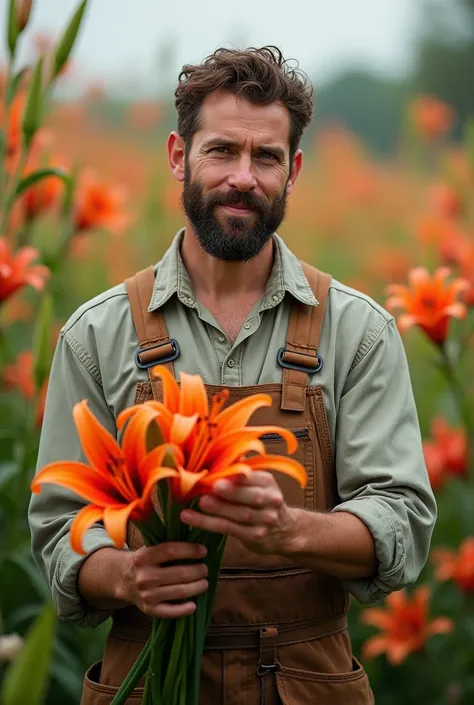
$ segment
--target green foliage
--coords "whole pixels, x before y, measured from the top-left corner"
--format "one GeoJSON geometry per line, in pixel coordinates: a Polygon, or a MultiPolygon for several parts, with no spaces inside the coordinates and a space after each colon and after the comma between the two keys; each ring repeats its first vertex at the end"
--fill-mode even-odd
{"type": "Polygon", "coordinates": [[[0,702],[4,705],[40,705],[45,702],[44,699],[48,683],[56,619],[55,608],[51,605],[46,605],[40,615],[27,633],[24,645],[18,657],[9,668],[6,673],[2,689],[0,693],[0,702]]]}

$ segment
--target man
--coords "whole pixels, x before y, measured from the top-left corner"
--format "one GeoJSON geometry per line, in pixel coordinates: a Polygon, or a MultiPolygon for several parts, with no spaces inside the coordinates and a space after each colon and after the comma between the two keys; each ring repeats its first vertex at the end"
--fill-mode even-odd
{"type": "MultiPolygon", "coordinates": [[[[289,67],[275,47],[242,51],[220,49],[198,66],[184,66],[176,92],[178,128],[168,139],[168,161],[174,177],[183,184],[184,227],[156,267],[84,304],[63,327],[53,363],[37,467],[55,460],[82,457],[71,415],[72,405],[85,397],[102,424],[116,434],[115,420],[120,410],[161,392],[156,384],[147,382],[146,362],[164,362],[175,372],[200,373],[206,384],[229,387],[234,398],[261,390],[271,394],[274,404],[257,422],[285,425],[299,437],[298,459],[305,464],[309,479],[306,490],[269,472],[256,472],[251,480],[227,482],[201,501],[202,513],[182,512],[183,521],[228,534],[226,554],[202,667],[202,703],[305,705],[310,702],[363,705],[374,701],[364,670],[352,655],[345,619],[349,592],[366,604],[415,581],[426,559],[436,510],[423,459],[419,429],[404,351],[393,318],[369,298],[298,261],[276,233],[302,165],[301,136],[312,115],[311,88],[303,75],[289,67]]],[[[60,617],[80,625],[98,625],[112,613],[113,623],[102,663],[91,668],[85,679],[83,705],[108,704],[146,640],[149,616],[176,618],[194,610],[193,598],[207,588],[204,564],[161,566],[168,561],[202,557],[198,547],[178,543],[143,549],[136,531],[130,531],[127,550],[114,549],[101,524],[93,527],[86,538],[87,557],[77,555],[70,549],[68,531],[82,502],[70,493],[49,485],[31,500],[30,517],[35,559],[48,580],[60,617]]]]}

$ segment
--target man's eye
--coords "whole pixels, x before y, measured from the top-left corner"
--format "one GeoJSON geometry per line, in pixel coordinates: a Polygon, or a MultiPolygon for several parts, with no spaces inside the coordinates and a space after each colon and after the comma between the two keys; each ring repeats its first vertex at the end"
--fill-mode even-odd
{"type": "Polygon", "coordinates": [[[258,156],[262,159],[276,161],[277,159],[276,155],[270,152],[266,151],[261,151],[258,156]]]}
{"type": "Polygon", "coordinates": [[[218,146],[211,148],[210,152],[216,152],[220,154],[226,154],[230,152],[230,151],[229,147],[225,146],[218,146]]]}

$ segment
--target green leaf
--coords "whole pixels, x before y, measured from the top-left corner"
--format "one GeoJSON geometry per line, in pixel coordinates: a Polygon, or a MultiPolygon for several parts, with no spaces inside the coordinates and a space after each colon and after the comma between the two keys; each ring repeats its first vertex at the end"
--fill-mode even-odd
{"type": "Polygon", "coordinates": [[[36,132],[40,126],[42,115],[42,89],[43,67],[44,57],[41,57],[37,63],[32,76],[24,115],[22,125],[25,147],[28,149],[36,132]]]}
{"type": "Polygon", "coordinates": [[[18,474],[19,468],[18,464],[12,461],[0,463],[0,490],[14,477],[18,474]]]}
{"type": "Polygon", "coordinates": [[[56,78],[66,63],[74,45],[81,25],[88,0],[83,0],[76,11],[64,33],[54,53],[53,70],[51,78],[51,81],[56,78]]]}
{"type": "Polygon", "coordinates": [[[470,117],[467,121],[465,129],[465,140],[467,149],[467,153],[469,161],[472,167],[474,167],[474,117],[470,117]]]}
{"type": "Polygon", "coordinates": [[[44,698],[49,679],[52,649],[54,639],[56,620],[56,614],[53,605],[47,605],[28,632],[21,652],[16,660],[8,669],[5,677],[0,700],[5,705],[40,705],[44,702],[44,698]]]}
{"type": "Polygon", "coordinates": [[[33,373],[37,391],[41,388],[48,376],[51,363],[51,332],[53,313],[53,300],[51,294],[43,294],[41,301],[39,311],[37,315],[33,337],[33,373]]]}
{"type": "Polygon", "coordinates": [[[6,100],[7,106],[11,104],[18,90],[22,80],[29,70],[29,68],[25,67],[19,71],[13,76],[8,85],[6,95],[6,100]]]}
{"type": "Polygon", "coordinates": [[[16,198],[29,188],[43,179],[54,176],[62,180],[67,188],[71,180],[70,175],[65,171],[59,168],[48,167],[48,168],[39,169],[21,180],[18,184],[15,191],[16,198]]]}
{"type": "Polygon", "coordinates": [[[17,41],[19,34],[19,27],[16,9],[16,0],[10,0],[9,7],[9,11],[7,29],[7,43],[10,51],[10,55],[12,59],[14,58],[17,41]]]}
{"type": "Polygon", "coordinates": [[[29,580],[31,586],[35,591],[36,595],[47,601],[50,597],[48,588],[45,582],[39,573],[30,555],[18,552],[9,554],[8,561],[19,568],[26,576],[29,580]]]}

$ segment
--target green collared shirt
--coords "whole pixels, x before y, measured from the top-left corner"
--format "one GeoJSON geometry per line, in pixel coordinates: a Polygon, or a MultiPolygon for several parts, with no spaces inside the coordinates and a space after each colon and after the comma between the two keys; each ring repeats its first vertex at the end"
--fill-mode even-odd
{"type": "MultiPolygon", "coordinates": [[[[426,560],[436,515],[436,506],[425,467],[416,410],[403,346],[393,317],[370,298],[333,280],[330,288],[319,348],[325,363],[323,369],[308,382],[322,387],[335,459],[340,503],[333,511],[351,512],[366,524],[374,538],[378,563],[377,575],[372,579],[349,580],[344,584],[360,602],[369,603],[416,580],[426,560]]],[[[199,373],[206,384],[251,385],[281,382],[282,371],[277,362],[277,350],[285,344],[292,299],[311,305],[318,305],[298,260],[277,234],[274,265],[264,295],[251,310],[235,341],[231,343],[208,310],[197,300],[180,254],[181,231],[156,267],[156,281],[148,310],[162,309],[170,337],[178,339],[181,352],[174,364],[176,372],[199,373]]],[[[120,411],[133,404],[136,384],[147,380],[147,373],[136,366],[134,359],[138,344],[124,284],[118,285],[84,304],[71,317],[61,331],[52,366],[38,459],[38,469],[55,460],[85,460],[72,418],[72,405],[87,397],[92,412],[113,435],[117,435],[115,420],[120,411]]],[[[69,529],[77,511],[85,505],[75,494],[48,484],[31,501],[29,513],[34,558],[48,582],[60,617],[84,626],[100,624],[109,615],[83,602],[77,588],[77,575],[84,558],[73,552],[69,543],[69,529]]],[[[83,543],[89,553],[112,544],[102,525],[96,525],[89,530],[83,543]]]]}

